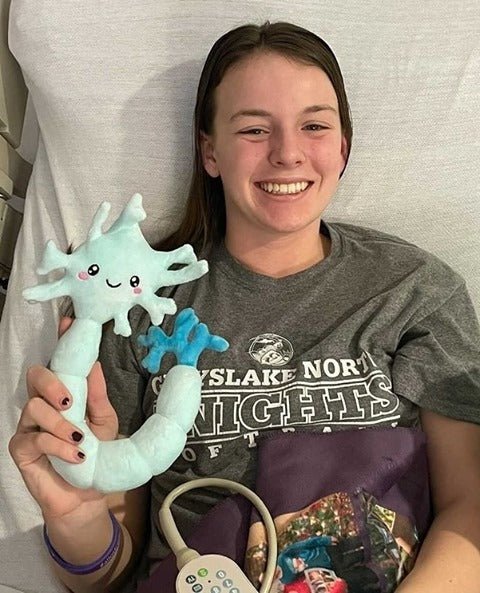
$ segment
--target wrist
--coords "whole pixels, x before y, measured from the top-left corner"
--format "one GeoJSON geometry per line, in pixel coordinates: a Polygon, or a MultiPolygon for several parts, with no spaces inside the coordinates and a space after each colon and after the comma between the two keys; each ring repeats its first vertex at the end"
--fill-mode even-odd
{"type": "Polygon", "coordinates": [[[70,510],[50,508],[54,505],[46,506],[40,504],[42,513],[43,520],[47,525],[59,530],[63,529],[67,530],[79,527],[84,523],[95,517],[100,516],[108,511],[109,506],[105,495],[101,494],[84,501],[72,502],[69,501],[68,507],[72,507],[70,510]]]}
{"type": "Polygon", "coordinates": [[[101,506],[86,509],[58,518],[45,520],[45,528],[50,544],[64,561],[73,565],[87,565],[99,558],[108,548],[114,535],[114,525],[105,501],[101,506]]]}
{"type": "MultiPolygon", "coordinates": [[[[112,592],[117,590],[128,577],[133,567],[132,543],[129,533],[123,525],[118,524],[119,534],[119,541],[117,547],[116,537],[113,533],[113,522],[107,513],[107,517],[112,527],[112,537],[107,546],[97,558],[85,561],[67,559],[63,551],[61,553],[61,563],[57,560],[56,555],[60,552],[59,548],[54,550],[54,554],[50,553],[52,557],[52,566],[58,577],[70,591],[85,592],[112,592]],[[88,562],[89,566],[84,565],[88,562]]],[[[87,549],[96,542],[92,539],[89,544],[82,544],[83,550],[87,549]]],[[[73,554],[69,558],[76,558],[73,554]]]]}
{"type": "Polygon", "coordinates": [[[46,525],[44,525],[43,535],[45,544],[51,557],[58,566],[62,569],[73,575],[83,576],[97,572],[107,566],[115,557],[120,548],[121,540],[121,529],[119,524],[113,513],[110,510],[108,514],[111,522],[112,537],[109,544],[103,553],[91,562],[80,564],[67,561],[57,550],[53,545],[48,534],[48,530],[46,525]]]}

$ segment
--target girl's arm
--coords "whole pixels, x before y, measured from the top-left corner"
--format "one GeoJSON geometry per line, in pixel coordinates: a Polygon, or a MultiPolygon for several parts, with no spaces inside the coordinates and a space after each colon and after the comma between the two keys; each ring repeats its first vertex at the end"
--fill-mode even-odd
{"type": "Polygon", "coordinates": [[[91,514],[91,522],[82,522],[82,526],[68,525],[64,522],[49,521],[49,536],[56,550],[60,550],[64,560],[76,565],[88,564],[100,557],[112,541],[112,523],[108,514],[108,507],[113,512],[121,527],[120,545],[117,552],[103,568],[88,575],[76,576],[61,568],[56,562],[52,561],[52,566],[62,582],[74,593],[82,593],[113,592],[118,590],[132,572],[140,555],[143,550],[147,535],[149,500],[149,486],[148,484],[134,490],[108,495],[106,505],[93,505],[89,510],[91,514]]]}
{"type": "Polygon", "coordinates": [[[435,512],[435,518],[422,546],[413,571],[397,589],[397,593],[423,593],[430,591],[437,593],[478,593],[480,584],[480,426],[447,418],[436,413],[423,410],[421,416],[423,428],[427,436],[427,443],[433,504],[435,512]]]}

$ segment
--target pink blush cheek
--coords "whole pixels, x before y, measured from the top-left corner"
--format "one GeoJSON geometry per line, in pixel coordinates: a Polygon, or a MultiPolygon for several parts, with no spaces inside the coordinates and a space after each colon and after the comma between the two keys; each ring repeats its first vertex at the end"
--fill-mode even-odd
{"type": "Polygon", "coordinates": [[[142,289],[140,288],[134,288],[133,292],[136,294],[140,294],[142,293],[142,289]]]}
{"type": "Polygon", "coordinates": [[[80,280],[87,280],[88,278],[88,273],[83,271],[81,272],[79,272],[77,276],[80,280]]]}

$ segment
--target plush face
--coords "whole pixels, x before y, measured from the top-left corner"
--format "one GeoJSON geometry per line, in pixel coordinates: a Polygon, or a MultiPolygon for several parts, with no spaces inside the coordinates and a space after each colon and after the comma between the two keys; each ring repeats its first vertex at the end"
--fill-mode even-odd
{"type": "Polygon", "coordinates": [[[61,267],[66,271],[62,279],[26,289],[23,294],[28,300],[41,301],[61,296],[70,296],[74,304],[75,314],[78,319],[87,319],[101,324],[111,319],[115,319],[115,332],[128,336],[131,331],[127,317],[128,310],[138,303],[148,311],[154,324],[160,324],[165,314],[174,314],[177,309],[173,300],[159,297],[154,293],[162,286],[169,286],[193,280],[203,275],[209,269],[206,261],[198,261],[190,245],[185,245],[171,252],[161,252],[153,250],[142,235],[138,222],[145,217],[140,194],[135,194],[120,215],[107,232],[103,233],[101,228],[107,217],[110,207],[108,203],[103,203],[97,212],[85,243],[70,255],[58,250],[52,242],[48,242],[39,273],[44,274],[61,267]],[[184,268],[173,270],[169,267],[176,263],[185,264],[184,268]]]}
{"type": "Polygon", "coordinates": [[[152,268],[158,266],[157,253],[152,251],[143,238],[133,229],[123,232],[122,238],[127,249],[120,249],[118,241],[121,237],[104,235],[90,243],[86,243],[71,255],[71,260],[65,274],[65,282],[69,284],[69,289],[77,311],[80,307],[86,314],[90,309],[90,317],[93,311],[106,307],[125,306],[129,308],[135,305],[140,299],[142,294],[152,292],[157,279],[152,273],[152,268]]]}

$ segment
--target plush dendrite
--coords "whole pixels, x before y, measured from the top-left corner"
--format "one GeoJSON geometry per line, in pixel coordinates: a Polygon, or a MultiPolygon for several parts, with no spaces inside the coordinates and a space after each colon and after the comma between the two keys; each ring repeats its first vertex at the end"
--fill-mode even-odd
{"type": "Polygon", "coordinates": [[[139,224],[146,216],[140,194],[135,194],[117,219],[106,232],[101,231],[110,211],[110,203],[100,204],[85,242],[71,254],[62,253],[51,241],[47,243],[42,261],[37,272],[43,275],[62,268],[65,274],[58,280],[46,282],[24,290],[24,297],[32,302],[68,296],[73,300],[75,320],[59,341],[52,356],[50,367],[68,388],[73,397],[73,406],[62,414],[85,434],[82,447],[87,459],[81,464],[71,464],[54,457],[49,460],[58,472],[70,483],[81,488],[93,487],[104,492],[126,490],[139,486],[167,468],[181,452],[200,406],[201,380],[196,365],[198,357],[205,348],[222,351],[229,345],[222,337],[212,335],[191,309],[179,313],[172,336],[167,336],[159,327],[151,327],[147,335],[138,339],[149,350],[143,364],[152,374],[158,371],[163,354],[168,351],[177,355],[177,364],[167,373],[153,414],[134,435],[127,439],[99,441],[85,423],[87,388],[87,377],[98,355],[103,323],[114,319],[114,332],[126,337],[132,334],[127,312],[138,304],[147,311],[154,326],[159,326],[166,314],[175,314],[176,306],[172,299],[157,296],[156,292],[162,287],[180,284],[197,279],[208,271],[207,261],[198,260],[191,246],[185,245],[168,253],[152,249],[142,234],[139,224]],[[184,266],[170,269],[176,263],[184,266]]]}

